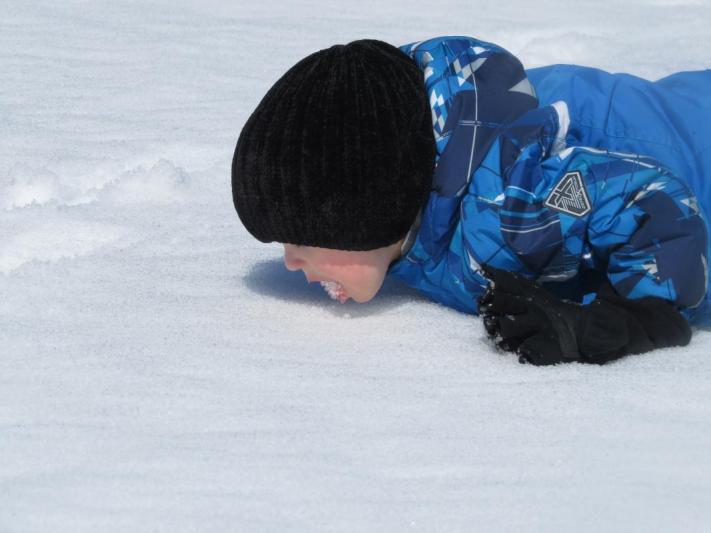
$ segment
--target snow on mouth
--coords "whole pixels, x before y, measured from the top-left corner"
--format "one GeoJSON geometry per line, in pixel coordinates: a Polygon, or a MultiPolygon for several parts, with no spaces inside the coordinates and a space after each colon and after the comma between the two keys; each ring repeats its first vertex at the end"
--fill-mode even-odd
{"type": "Polygon", "coordinates": [[[340,283],[333,281],[321,281],[320,283],[321,285],[332,299],[337,300],[343,304],[347,299],[346,291],[340,283]]]}

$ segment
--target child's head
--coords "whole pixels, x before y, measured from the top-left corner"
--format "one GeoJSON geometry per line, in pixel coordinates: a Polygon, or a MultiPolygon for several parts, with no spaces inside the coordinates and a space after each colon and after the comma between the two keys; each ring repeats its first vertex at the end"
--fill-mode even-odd
{"type": "MultiPolygon", "coordinates": [[[[297,62],[268,91],[243,127],[236,146],[232,167],[233,201],[240,219],[248,231],[261,242],[283,242],[286,255],[303,260],[294,250],[308,251],[329,249],[328,264],[377,265],[381,271],[384,258],[392,259],[428,196],[434,170],[436,152],[430,107],[421,70],[410,57],[394,46],[381,41],[365,39],[317,51],[297,62]],[[335,261],[334,252],[342,252],[335,261]]],[[[323,270],[312,269],[311,278],[327,275],[323,270]]],[[[298,264],[285,257],[286,266],[298,270],[298,264]]],[[[367,282],[362,281],[363,295],[356,301],[365,300],[367,282]]]]}

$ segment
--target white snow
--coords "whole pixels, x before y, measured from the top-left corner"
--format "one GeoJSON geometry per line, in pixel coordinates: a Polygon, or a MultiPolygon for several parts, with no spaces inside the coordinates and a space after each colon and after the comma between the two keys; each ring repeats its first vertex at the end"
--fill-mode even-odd
{"type": "Polygon", "coordinates": [[[431,302],[410,289],[389,281],[373,302],[340,304],[282,264],[281,245],[259,243],[239,224],[230,195],[230,163],[240,128],[273,82],[301,57],[332,44],[368,37],[401,44],[439,35],[469,34],[507,47],[529,67],[560,62],[575,62],[655,79],[678,70],[709,68],[711,5],[708,0],[487,2],[263,1],[62,2],[5,0],[0,7],[0,532],[156,531],[703,531],[711,525],[711,332],[698,332],[688,348],[662,350],[600,367],[575,364],[550,368],[527,367],[490,347],[479,320],[431,302]]]}

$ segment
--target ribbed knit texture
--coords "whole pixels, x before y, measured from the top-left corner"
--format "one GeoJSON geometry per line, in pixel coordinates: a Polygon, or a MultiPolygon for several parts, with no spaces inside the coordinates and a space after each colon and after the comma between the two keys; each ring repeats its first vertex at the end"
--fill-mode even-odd
{"type": "Polygon", "coordinates": [[[261,242],[278,242],[347,250],[369,250],[389,245],[404,237],[427,199],[433,176],[436,150],[430,108],[421,70],[412,59],[397,48],[382,41],[364,39],[318,51],[302,59],[292,67],[270,88],[243,127],[236,146],[232,167],[232,188],[234,204],[240,219],[248,231],[261,242]]]}

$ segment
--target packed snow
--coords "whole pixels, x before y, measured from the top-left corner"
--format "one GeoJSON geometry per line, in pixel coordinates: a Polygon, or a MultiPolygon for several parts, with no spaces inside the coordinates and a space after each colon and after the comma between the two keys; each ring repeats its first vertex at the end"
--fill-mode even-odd
{"type": "Polygon", "coordinates": [[[283,267],[281,245],[259,243],[239,224],[230,194],[230,163],[240,128],[271,85],[296,61],[319,49],[361,38],[377,38],[397,45],[440,35],[469,35],[500,44],[518,56],[526,67],[572,62],[655,79],[679,70],[705,69],[711,65],[710,0],[543,1],[456,2],[218,1],[66,2],[0,0],[0,532],[161,531],[708,531],[711,526],[711,332],[697,331],[691,345],[628,358],[602,367],[574,364],[537,369],[492,348],[478,319],[432,302],[391,279],[368,304],[332,301],[320,286],[283,267]]]}

